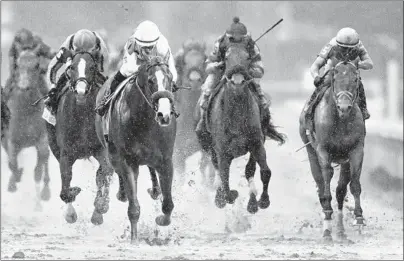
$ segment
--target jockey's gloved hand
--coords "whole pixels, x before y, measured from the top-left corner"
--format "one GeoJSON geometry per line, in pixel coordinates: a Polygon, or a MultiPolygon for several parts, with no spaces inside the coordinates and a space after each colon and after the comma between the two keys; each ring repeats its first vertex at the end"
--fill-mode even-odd
{"type": "Polygon", "coordinates": [[[314,80],[314,84],[317,88],[321,85],[323,80],[320,76],[316,76],[314,80]]]}
{"type": "Polygon", "coordinates": [[[179,88],[176,82],[172,82],[172,92],[174,92],[178,91],[179,88]]]}
{"type": "Polygon", "coordinates": [[[55,84],[51,84],[51,88],[48,93],[48,96],[54,96],[56,94],[57,90],[56,89],[55,84]]]}

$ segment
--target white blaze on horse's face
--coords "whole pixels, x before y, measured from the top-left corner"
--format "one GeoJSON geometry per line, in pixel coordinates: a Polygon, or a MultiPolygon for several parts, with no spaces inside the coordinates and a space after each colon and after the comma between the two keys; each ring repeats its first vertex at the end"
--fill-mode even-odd
{"type": "MultiPolygon", "coordinates": [[[[78,70],[79,78],[86,78],[85,72],[86,66],[86,61],[82,58],[80,58],[80,60],[78,64],[78,70]]],[[[82,81],[78,81],[77,85],[76,86],[77,93],[80,95],[84,95],[86,91],[87,85],[86,83],[82,81]]]]}
{"type": "MultiPolygon", "coordinates": [[[[161,126],[167,126],[170,124],[171,118],[171,103],[169,99],[167,98],[160,98],[158,101],[157,117],[158,121],[161,126]]],[[[164,75],[162,71],[159,70],[155,72],[158,87],[158,91],[165,91],[164,84],[164,75]]]]}

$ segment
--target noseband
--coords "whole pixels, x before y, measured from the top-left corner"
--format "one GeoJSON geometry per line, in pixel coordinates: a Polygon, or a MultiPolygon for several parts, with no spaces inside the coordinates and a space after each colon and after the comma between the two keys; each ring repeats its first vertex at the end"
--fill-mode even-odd
{"type": "MultiPolygon", "coordinates": [[[[66,75],[70,83],[70,87],[71,91],[74,91],[76,86],[78,82],[82,82],[89,86],[89,91],[91,90],[92,86],[92,84],[90,84],[85,76],[84,77],[80,77],[74,80],[67,74],[66,75]]],[[[88,54],[91,58],[95,65],[96,64],[97,64],[92,54],[88,52],[84,51],[80,51],[82,52],[78,52],[72,57],[71,61],[73,61],[75,56],[79,55],[80,54],[88,54]]],[[[71,63],[70,63],[67,68],[66,71],[69,70],[71,70],[72,66],[71,63]]]]}

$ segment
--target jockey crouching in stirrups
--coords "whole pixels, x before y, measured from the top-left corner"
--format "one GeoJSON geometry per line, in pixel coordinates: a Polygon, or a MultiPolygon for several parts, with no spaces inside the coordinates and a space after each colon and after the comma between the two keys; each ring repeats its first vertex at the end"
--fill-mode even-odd
{"type": "Polygon", "coordinates": [[[126,78],[131,76],[137,72],[142,63],[149,61],[150,57],[157,56],[165,58],[168,54],[168,66],[173,78],[172,80],[174,84],[177,80],[177,73],[171,49],[166,38],[161,34],[157,25],[150,21],[146,20],[139,24],[134,33],[129,39],[125,45],[124,50],[125,52],[122,65],[119,71],[116,73],[108,91],[106,91],[104,96],[96,110],[96,111],[101,117],[105,114],[108,108],[109,98],[113,95],[120,83],[122,83],[126,78]]]}
{"type": "MultiPolygon", "coordinates": [[[[324,65],[325,69],[325,73],[332,68],[338,63],[342,61],[349,61],[357,64],[357,69],[370,70],[373,68],[373,62],[364,46],[360,40],[358,33],[353,29],[348,27],[346,28],[342,28],[337,34],[322,50],[312,65],[310,69],[311,74],[314,79],[315,90],[310,99],[306,108],[306,118],[312,129],[312,120],[316,98],[322,88],[330,85],[331,81],[329,74],[322,77],[319,76],[319,71],[324,65]]],[[[364,120],[368,119],[370,115],[367,109],[366,98],[362,81],[360,80],[358,92],[358,105],[362,113],[364,120]]]]}
{"type": "Polygon", "coordinates": [[[109,52],[107,47],[103,40],[98,33],[86,29],[82,29],[73,34],[68,36],[61,46],[58,53],[52,60],[49,65],[49,79],[51,83],[51,88],[48,94],[48,98],[45,103],[51,110],[52,114],[55,114],[57,110],[58,96],[59,93],[67,83],[68,77],[64,71],[61,75],[56,84],[56,78],[58,70],[66,63],[71,60],[72,56],[77,52],[90,52],[98,65],[98,71],[96,79],[97,83],[101,85],[106,81],[106,77],[100,73],[104,71],[104,67],[108,62],[109,56],[109,52]]]}
{"type": "Polygon", "coordinates": [[[277,132],[271,122],[271,117],[269,109],[269,104],[261,88],[260,81],[264,74],[264,70],[263,65],[258,47],[252,39],[245,25],[239,22],[239,18],[235,17],[231,25],[224,34],[219,37],[214,44],[214,49],[207,60],[206,72],[208,75],[202,87],[202,93],[200,101],[201,111],[201,116],[195,130],[198,134],[203,131],[205,122],[205,116],[207,109],[209,99],[213,89],[216,87],[224,72],[225,55],[228,48],[233,45],[243,46],[249,54],[250,58],[250,64],[248,70],[249,74],[254,78],[253,85],[259,99],[260,111],[264,113],[262,123],[263,134],[283,144],[284,140],[283,135],[277,132]]]}

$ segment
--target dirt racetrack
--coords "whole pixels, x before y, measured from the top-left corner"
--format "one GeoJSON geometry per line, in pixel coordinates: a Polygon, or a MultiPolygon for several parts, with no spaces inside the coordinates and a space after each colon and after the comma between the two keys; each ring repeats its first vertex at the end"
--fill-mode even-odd
{"type": "MultiPolygon", "coordinates": [[[[172,223],[169,227],[157,227],[153,220],[160,212],[161,204],[157,201],[152,201],[146,191],[151,185],[146,167],[142,167],[139,182],[139,199],[141,207],[141,214],[139,223],[140,241],[138,245],[131,245],[128,232],[127,203],[121,203],[116,198],[118,179],[114,174],[109,212],[104,217],[104,224],[95,227],[90,221],[95,193],[95,171],[98,164],[80,160],[74,165],[72,185],[83,188],[74,205],[79,217],[75,224],[67,224],[63,218],[64,204],[59,198],[60,186],[59,165],[52,155],[50,164],[51,186],[51,200],[42,204],[42,211],[35,211],[35,190],[33,172],[36,156],[34,149],[26,149],[19,157],[19,161],[25,168],[17,193],[12,194],[6,191],[10,173],[7,162],[7,157],[2,149],[1,170],[1,259],[11,259],[14,253],[20,251],[29,259],[237,259],[403,259],[403,209],[396,209],[381,197],[380,193],[366,182],[362,184],[362,206],[367,225],[360,236],[354,229],[350,209],[353,205],[353,198],[349,191],[345,210],[346,230],[350,243],[339,243],[335,241],[333,245],[321,244],[322,215],[305,150],[294,152],[302,144],[298,135],[298,110],[292,106],[273,107],[275,124],[283,127],[282,131],[288,134],[288,142],[280,148],[273,141],[266,144],[268,160],[272,173],[269,189],[271,204],[269,208],[252,215],[247,212],[248,191],[246,179],[242,178],[247,157],[238,158],[231,167],[231,183],[233,188],[239,190],[240,196],[234,205],[228,205],[223,209],[217,209],[214,204],[214,193],[202,187],[196,165],[201,155],[196,154],[187,161],[188,180],[194,180],[174,189],[174,209],[172,223]]],[[[336,211],[335,186],[339,172],[335,172],[333,183],[333,207],[336,211]]],[[[258,170],[255,177],[259,194],[262,188],[258,170]]]]}

